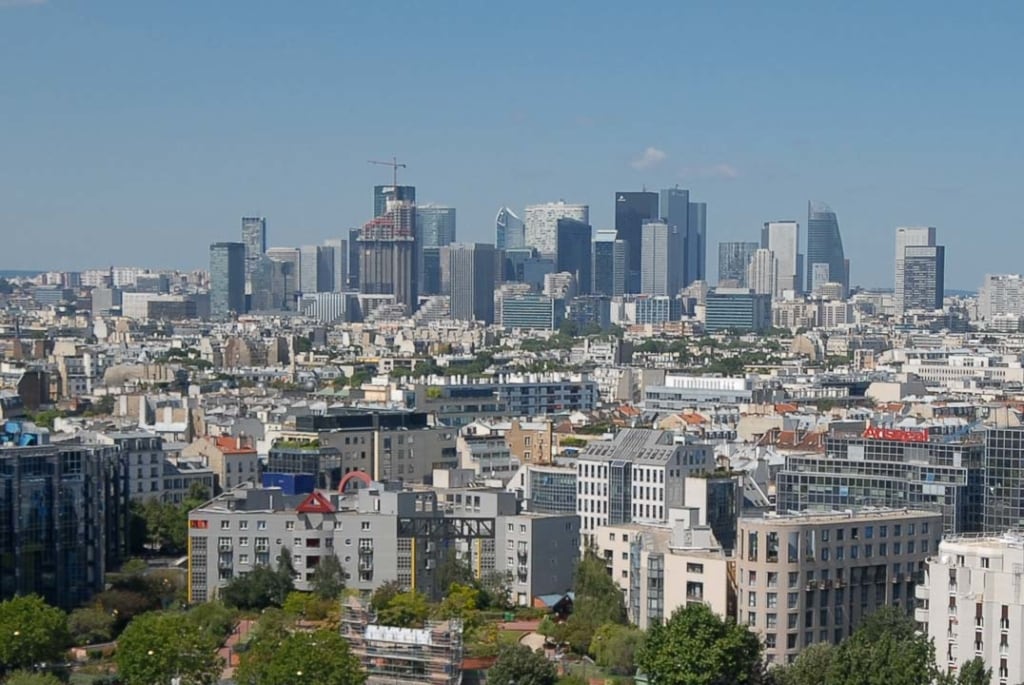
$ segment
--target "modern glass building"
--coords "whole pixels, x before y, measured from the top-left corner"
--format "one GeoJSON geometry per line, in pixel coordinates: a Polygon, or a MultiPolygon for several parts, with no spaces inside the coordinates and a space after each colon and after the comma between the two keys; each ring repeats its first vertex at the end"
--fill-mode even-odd
{"type": "Polygon", "coordinates": [[[642,242],[641,277],[640,292],[645,295],[660,296],[675,296],[679,292],[671,289],[671,273],[678,265],[674,266],[670,264],[673,244],[670,235],[671,230],[666,222],[658,220],[644,220],[642,227],[642,242]]]}
{"type": "Polygon", "coordinates": [[[755,242],[721,242],[719,246],[718,273],[718,283],[722,285],[727,283],[734,287],[750,287],[746,281],[747,275],[747,269],[755,252],[760,246],[755,242]]]}
{"type": "Polygon", "coordinates": [[[538,467],[534,466],[528,470],[529,486],[529,510],[534,513],[555,514],[575,514],[577,504],[576,500],[577,478],[575,470],[570,469],[538,467]]]}
{"type": "Polygon", "coordinates": [[[387,210],[387,204],[389,200],[395,200],[409,202],[415,204],[416,198],[416,191],[414,186],[392,185],[378,185],[374,187],[374,217],[379,217],[385,214],[387,210]]]}
{"type": "Polygon", "coordinates": [[[668,292],[674,294],[690,284],[688,278],[692,275],[688,260],[688,250],[694,246],[690,244],[689,221],[689,191],[676,187],[660,190],[659,212],[661,220],[668,226],[667,238],[668,244],[668,292]]]}
{"type": "Polygon", "coordinates": [[[690,202],[689,205],[687,233],[685,242],[686,268],[684,272],[684,285],[687,286],[696,281],[707,281],[706,265],[707,233],[706,221],[707,217],[707,204],[702,202],[698,203],[690,202]]]}
{"type": "Polygon", "coordinates": [[[903,263],[903,291],[901,301],[904,310],[925,310],[930,311],[942,308],[944,289],[944,246],[931,245],[933,246],[909,246],[905,248],[903,263]]]}
{"type": "Polygon", "coordinates": [[[567,272],[573,274],[577,283],[577,293],[582,294],[589,294],[592,290],[592,227],[588,224],[577,220],[564,218],[557,221],[557,239],[556,272],[567,272]]]}
{"type": "Polygon", "coordinates": [[[628,246],[625,241],[617,238],[617,232],[613,229],[599,229],[595,233],[592,249],[593,255],[593,262],[592,275],[593,283],[592,292],[599,295],[612,296],[620,296],[626,292],[626,286],[628,262],[628,246]]]}
{"type": "Polygon", "coordinates": [[[501,250],[519,249],[525,247],[525,230],[524,223],[509,207],[502,207],[497,213],[495,221],[495,242],[496,249],[501,250]]]}
{"type": "Polygon", "coordinates": [[[812,292],[816,292],[826,281],[843,284],[843,296],[845,297],[849,287],[847,270],[841,235],[836,214],[828,205],[820,202],[808,202],[806,266],[806,278],[805,283],[812,292]],[[826,273],[819,265],[827,265],[827,280],[819,283],[816,274],[826,273]]]}
{"type": "Polygon", "coordinates": [[[245,312],[246,247],[244,243],[236,242],[221,242],[210,245],[210,301],[211,317],[215,319],[226,319],[233,313],[237,314],[245,312]]]}
{"type": "Polygon", "coordinates": [[[649,296],[643,295],[635,298],[635,322],[639,325],[657,325],[680,319],[682,313],[681,300],[666,295],[656,296],[649,296]]]}
{"type": "Polygon", "coordinates": [[[709,333],[726,331],[753,332],[765,330],[771,326],[771,299],[769,295],[758,294],[746,289],[731,289],[719,288],[709,292],[706,299],[705,318],[705,330],[709,333]]]}
{"type": "Polygon", "coordinates": [[[984,468],[985,478],[984,531],[998,535],[1009,530],[1024,530],[1024,427],[992,428],[985,432],[984,468]]]}
{"type": "Polygon", "coordinates": [[[447,255],[451,318],[456,320],[475,321],[491,324],[494,320],[494,298],[496,257],[494,245],[481,243],[453,244],[441,249],[442,255],[447,255]]]}
{"type": "Polygon", "coordinates": [[[241,221],[242,241],[245,246],[245,272],[248,285],[251,275],[259,261],[266,251],[267,246],[266,239],[266,219],[262,217],[243,217],[241,221]]]}
{"type": "Polygon", "coordinates": [[[456,241],[456,209],[451,207],[428,204],[415,207],[415,216],[416,246],[419,278],[418,291],[420,295],[441,294],[439,248],[452,244],[456,241]]]}
{"type": "Polygon", "coordinates": [[[553,330],[558,328],[564,317],[564,301],[540,295],[522,295],[502,298],[501,304],[502,325],[506,330],[521,329],[553,330]]]}
{"type": "Polygon", "coordinates": [[[618,237],[628,244],[628,266],[627,289],[630,293],[640,292],[642,263],[642,227],[645,220],[659,220],[659,194],[654,192],[642,191],[638,192],[617,192],[615,198],[615,227],[618,237]]]}
{"type": "Polygon", "coordinates": [[[782,295],[785,291],[792,290],[798,294],[803,292],[800,246],[800,234],[799,223],[794,221],[772,221],[764,223],[761,236],[761,248],[771,250],[777,260],[777,295],[782,295]]]}

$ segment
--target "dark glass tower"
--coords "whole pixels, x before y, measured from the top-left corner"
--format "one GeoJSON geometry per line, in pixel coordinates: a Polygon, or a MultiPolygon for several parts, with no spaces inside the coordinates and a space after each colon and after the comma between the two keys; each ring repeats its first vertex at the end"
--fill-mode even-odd
{"type": "Polygon", "coordinates": [[[210,297],[211,317],[215,319],[225,319],[233,313],[240,314],[245,312],[245,260],[246,248],[243,242],[221,242],[210,245],[210,297]]]}
{"type": "Polygon", "coordinates": [[[633,293],[640,292],[642,256],[642,228],[644,220],[655,220],[659,218],[659,196],[656,192],[641,191],[639,192],[617,192],[615,199],[615,227],[618,237],[626,242],[628,249],[628,258],[627,291],[633,293]]]}
{"type": "Polygon", "coordinates": [[[389,200],[396,200],[409,202],[415,204],[416,198],[415,186],[391,185],[378,185],[374,187],[374,217],[381,217],[387,210],[387,204],[389,200]]]}
{"type": "Polygon", "coordinates": [[[582,294],[590,294],[592,287],[592,258],[591,225],[572,219],[558,219],[557,224],[557,245],[556,272],[568,272],[573,274],[577,281],[577,293],[582,294]]]}
{"type": "Polygon", "coordinates": [[[667,241],[668,245],[668,285],[667,292],[673,296],[689,284],[687,266],[687,250],[689,246],[689,190],[677,188],[663,189],[660,193],[660,218],[668,227],[667,241]]]}
{"type": "Polygon", "coordinates": [[[836,214],[829,206],[819,202],[808,202],[806,268],[805,287],[812,293],[826,282],[842,283],[844,298],[848,289],[848,281],[844,251],[836,214]],[[825,271],[823,265],[827,265],[827,280],[823,282],[825,271]]]}

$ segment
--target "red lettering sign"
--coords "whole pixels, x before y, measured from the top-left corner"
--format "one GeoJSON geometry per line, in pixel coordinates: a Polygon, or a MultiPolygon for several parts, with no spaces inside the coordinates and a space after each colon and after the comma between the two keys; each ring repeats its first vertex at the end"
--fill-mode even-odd
{"type": "Polygon", "coordinates": [[[911,443],[927,443],[929,440],[929,432],[927,429],[917,430],[904,430],[869,427],[863,433],[863,438],[897,441],[911,443]]]}

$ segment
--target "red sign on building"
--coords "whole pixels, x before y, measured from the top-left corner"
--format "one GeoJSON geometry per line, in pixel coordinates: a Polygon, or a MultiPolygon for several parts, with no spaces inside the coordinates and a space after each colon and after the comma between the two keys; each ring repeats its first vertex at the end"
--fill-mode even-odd
{"type": "Polygon", "coordinates": [[[917,430],[908,430],[890,429],[874,427],[868,427],[863,434],[863,438],[886,440],[913,443],[927,443],[929,440],[929,433],[927,429],[917,430]]]}

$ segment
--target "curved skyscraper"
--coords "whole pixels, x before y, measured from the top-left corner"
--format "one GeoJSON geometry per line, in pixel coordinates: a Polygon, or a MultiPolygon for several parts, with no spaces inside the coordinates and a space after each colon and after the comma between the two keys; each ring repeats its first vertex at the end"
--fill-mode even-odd
{"type": "Polygon", "coordinates": [[[828,281],[843,284],[844,298],[849,288],[847,267],[836,213],[826,204],[819,202],[808,202],[806,269],[805,287],[813,293],[828,281]]]}
{"type": "Polygon", "coordinates": [[[495,220],[496,228],[496,240],[495,247],[500,250],[521,248],[525,246],[524,223],[509,207],[502,207],[498,212],[495,220]]]}

